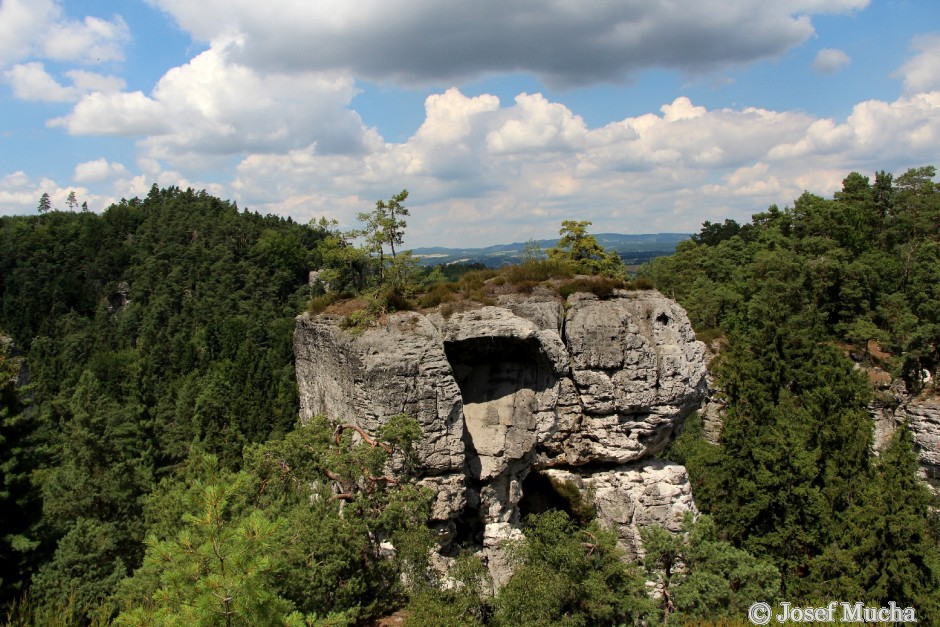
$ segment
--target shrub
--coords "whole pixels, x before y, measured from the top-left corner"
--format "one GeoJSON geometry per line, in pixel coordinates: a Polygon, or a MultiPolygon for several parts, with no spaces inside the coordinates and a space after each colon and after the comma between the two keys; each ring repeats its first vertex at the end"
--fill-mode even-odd
{"type": "Polygon", "coordinates": [[[442,303],[449,302],[454,298],[453,293],[452,284],[440,283],[433,286],[424,294],[419,298],[418,305],[421,308],[427,308],[434,307],[442,303]]]}
{"type": "Polygon", "coordinates": [[[376,318],[375,313],[367,309],[360,309],[349,314],[340,322],[340,327],[352,333],[356,334],[360,333],[375,322],[376,318]]]}
{"type": "Polygon", "coordinates": [[[644,277],[637,277],[630,282],[627,286],[627,289],[638,290],[651,290],[655,289],[655,285],[648,278],[644,277]]]}
{"type": "Polygon", "coordinates": [[[312,298],[308,301],[307,310],[310,315],[316,315],[321,313],[330,305],[334,303],[338,299],[338,295],[335,293],[326,293],[312,298]]]}
{"type": "Polygon", "coordinates": [[[574,274],[572,264],[566,261],[557,259],[531,259],[520,264],[507,267],[502,271],[509,282],[516,284],[525,281],[543,281],[553,278],[571,278],[574,274]]]}
{"type": "Polygon", "coordinates": [[[483,270],[475,270],[468,272],[461,276],[459,283],[460,291],[468,292],[481,289],[486,281],[496,276],[497,270],[485,269],[483,270]]]}
{"type": "Polygon", "coordinates": [[[387,288],[380,293],[377,298],[379,306],[386,311],[390,312],[395,311],[409,311],[415,309],[414,304],[400,288],[393,286],[387,288]]]}
{"type": "Polygon", "coordinates": [[[612,297],[614,289],[621,289],[625,287],[625,283],[619,279],[614,279],[604,276],[579,278],[563,283],[559,288],[559,293],[565,298],[577,292],[581,292],[592,293],[602,299],[606,299],[612,297]]]}
{"type": "Polygon", "coordinates": [[[526,281],[521,281],[515,284],[515,286],[518,292],[526,294],[531,294],[535,287],[541,283],[539,281],[531,280],[524,280],[526,281]]]}

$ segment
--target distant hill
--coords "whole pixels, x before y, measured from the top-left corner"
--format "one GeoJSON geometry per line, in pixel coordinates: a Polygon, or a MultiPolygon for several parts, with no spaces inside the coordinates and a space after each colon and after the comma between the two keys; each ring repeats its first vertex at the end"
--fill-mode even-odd
{"type": "MultiPolygon", "coordinates": [[[[672,254],[679,242],[689,238],[690,234],[678,233],[634,234],[601,233],[594,235],[598,242],[608,250],[616,251],[628,265],[641,263],[657,257],[672,254]]],[[[421,259],[422,265],[434,265],[461,262],[478,262],[490,267],[496,267],[520,262],[526,242],[515,243],[496,245],[483,248],[460,248],[428,247],[413,249],[413,253],[421,259]]],[[[559,239],[537,240],[538,245],[544,250],[556,245],[559,239]]]]}

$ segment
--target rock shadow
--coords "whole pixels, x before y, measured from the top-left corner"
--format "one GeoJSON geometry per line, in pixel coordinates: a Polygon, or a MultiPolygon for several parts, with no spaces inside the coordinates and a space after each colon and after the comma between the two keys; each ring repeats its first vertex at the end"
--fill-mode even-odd
{"type": "Polygon", "coordinates": [[[518,431],[531,432],[536,428],[535,414],[539,404],[538,395],[556,385],[556,380],[549,362],[535,339],[527,340],[510,337],[480,337],[454,342],[445,342],[444,348],[462,396],[468,451],[472,459],[468,461],[471,476],[480,477],[479,457],[501,458],[505,455],[515,457],[512,442],[523,435],[518,431]]]}

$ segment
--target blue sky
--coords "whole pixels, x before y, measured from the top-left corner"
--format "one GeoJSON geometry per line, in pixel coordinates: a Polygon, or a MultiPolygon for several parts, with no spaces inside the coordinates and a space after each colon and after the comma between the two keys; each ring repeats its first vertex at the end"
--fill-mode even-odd
{"type": "Polygon", "coordinates": [[[356,213],[408,187],[412,212],[406,245],[476,246],[554,236],[563,219],[592,219],[594,232],[693,232],[704,220],[745,219],[771,204],[786,205],[805,190],[829,197],[848,172],[902,171],[940,161],[940,7],[936,0],[675,0],[671,2],[539,0],[456,2],[452,0],[145,0],[0,0],[0,214],[32,213],[44,191],[61,210],[70,191],[97,212],[123,197],[144,196],[153,183],[205,189],[253,210],[291,216],[302,222],[325,215],[352,227],[356,213]]]}

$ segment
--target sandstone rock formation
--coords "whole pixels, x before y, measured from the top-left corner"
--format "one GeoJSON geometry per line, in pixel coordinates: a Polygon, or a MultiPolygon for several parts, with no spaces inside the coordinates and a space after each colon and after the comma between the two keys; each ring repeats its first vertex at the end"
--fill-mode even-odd
{"type": "Polygon", "coordinates": [[[903,382],[897,381],[884,388],[879,396],[870,406],[875,425],[875,446],[877,451],[883,449],[899,426],[906,424],[910,430],[919,459],[921,475],[935,489],[940,483],[940,398],[935,394],[925,394],[914,396],[908,394],[903,382]]]}
{"type": "Polygon", "coordinates": [[[695,337],[684,310],[655,291],[620,291],[607,301],[590,294],[573,294],[565,303],[547,289],[530,296],[502,296],[497,304],[444,317],[439,311],[398,313],[385,317],[379,325],[354,336],[339,328],[337,316],[299,316],[295,333],[296,368],[303,419],[321,413],[374,432],[391,416],[405,411],[420,422],[424,436],[419,448],[422,482],[437,493],[433,516],[439,526],[445,554],[450,542],[474,546],[486,554],[497,584],[507,577],[500,544],[519,533],[520,505],[526,506],[526,478],[540,474],[573,484],[593,498],[600,518],[616,529],[626,550],[639,554],[637,527],[655,522],[676,529],[685,511],[694,509],[684,468],[648,459],[661,451],[682,419],[699,406],[705,390],[705,348],[695,337]]]}

